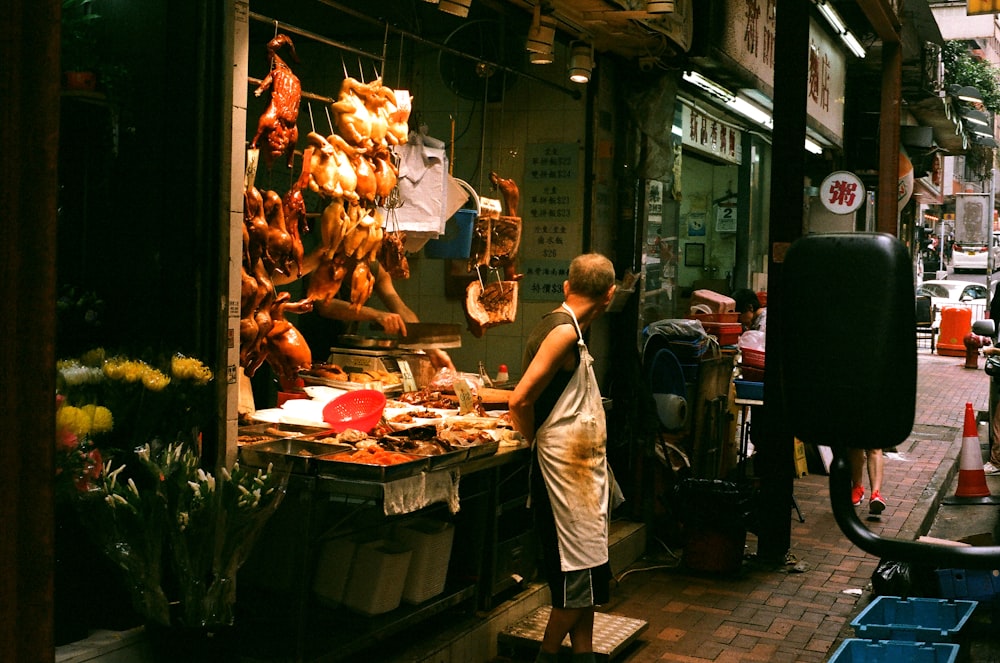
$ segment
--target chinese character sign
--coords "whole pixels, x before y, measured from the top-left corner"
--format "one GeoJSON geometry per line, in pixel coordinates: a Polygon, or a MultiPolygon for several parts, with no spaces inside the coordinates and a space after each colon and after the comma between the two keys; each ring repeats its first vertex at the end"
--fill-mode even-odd
{"type": "Polygon", "coordinates": [[[527,145],[524,182],[521,188],[522,232],[519,268],[525,275],[520,291],[520,298],[527,300],[558,300],[562,298],[562,283],[566,277],[554,265],[566,266],[582,249],[582,225],[583,205],[579,163],[580,146],[575,143],[541,143],[527,145]]]}
{"type": "Polygon", "coordinates": [[[837,171],[827,176],[820,187],[819,192],[820,201],[826,209],[835,214],[849,214],[860,208],[864,201],[865,195],[864,185],[856,175],[848,171],[837,171]]]}
{"type": "Polygon", "coordinates": [[[730,163],[739,164],[742,156],[741,143],[741,129],[734,125],[728,124],[699,108],[690,107],[686,103],[682,107],[682,140],[684,147],[691,147],[711,154],[730,163]]]}
{"type": "Polygon", "coordinates": [[[524,260],[519,263],[519,270],[524,274],[519,291],[519,296],[522,300],[541,301],[551,300],[558,301],[564,297],[563,284],[568,277],[569,261],[556,261],[524,260]]]}

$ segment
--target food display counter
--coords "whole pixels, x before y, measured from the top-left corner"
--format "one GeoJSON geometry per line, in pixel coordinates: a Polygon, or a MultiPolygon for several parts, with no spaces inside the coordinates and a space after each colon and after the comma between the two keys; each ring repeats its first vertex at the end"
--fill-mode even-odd
{"type": "MultiPolygon", "coordinates": [[[[418,459],[384,475],[323,462],[325,449],[316,447],[315,435],[291,426],[284,444],[265,440],[242,446],[241,456],[254,465],[274,461],[275,454],[258,454],[261,444],[277,446],[278,453],[290,455],[288,492],[241,572],[238,580],[237,623],[241,626],[240,653],[248,660],[341,661],[356,660],[360,652],[377,645],[384,648],[388,637],[452,608],[467,613],[490,608],[498,596],[534,573],[531,519],[526,509],[530,449],[515,437],[470,446],[460,460],[440,460],[445,454],[418,459]],[[292,445],[288,440],[301,440],[301,446],[292,445]]],[[[319,445],[341,446],[332,436],[319,445]]],[[[256,425],[245,434],[262,434],[256,425]]],[[[272,426],[272,434],[283,432],[272,426]]]]}

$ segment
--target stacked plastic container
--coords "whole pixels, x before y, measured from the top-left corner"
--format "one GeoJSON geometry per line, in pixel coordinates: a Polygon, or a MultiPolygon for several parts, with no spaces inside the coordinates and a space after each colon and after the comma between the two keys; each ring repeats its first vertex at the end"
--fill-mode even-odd
{"type": "Polygon", "coordinates": [[[319,602],[329,605],[342,605],[364,615],[379,615],[396,609],[402,603],[419,604],[444,592],[454,535],[454,527],[449,523],[428,518],[418,518],[396,527],[393,534],[384,538],[363,534],[335,538],[326,542],[321,550],[312,589],[319,602]]]}
{"type": "Polygon", "coordinates": [[[736,345],[743,327],[739,321],[739,315],[735,310],[735,300],[729,297],[713,291],[704,289],[694,290],[690,301],[691,313],[690,317],[701,321],[707,333],[716,337],[720,346],[736,345]]]}
{"type": "Polygon", "coordinates": [[[880,596],[870,603],[851,623],[857,637],[845,640],[829,661],[837,663],[856,663],[872,661],[883,663],[954,663],[958,658],[961,642],[961,632],[977,605],[976,601],[924,598],[904,598],[889,596],[880,596]]]}

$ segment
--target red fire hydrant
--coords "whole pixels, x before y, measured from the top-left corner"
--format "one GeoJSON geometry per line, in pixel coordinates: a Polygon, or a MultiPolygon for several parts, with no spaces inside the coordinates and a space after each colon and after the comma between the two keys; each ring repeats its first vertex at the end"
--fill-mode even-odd
{"type": "Polygon", "coordinates": [[[978,365],[979,349],[985,345],[990,344],[990,338],[974,334],[970,331],[963,339],[966,351],[966,357],[965,368],[978,369],[978,365]]]}

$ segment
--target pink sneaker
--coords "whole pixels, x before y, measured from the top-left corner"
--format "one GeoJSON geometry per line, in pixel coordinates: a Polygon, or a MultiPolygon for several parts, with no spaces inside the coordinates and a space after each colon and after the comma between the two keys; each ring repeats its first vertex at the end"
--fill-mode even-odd
{"type": "Polygon", "coordinates": [[[879,491],[874,491],[871,496],[869,506],[869,510],[872,515],[879,515],[884,511],[886,504],[879,491]]]}
{"type": "Polygon", "coordinates": [[[863,485],[854,485],[851,494],[853,506],[860,506],[863,500],[865,494],[865,490],[863,485]]]}

